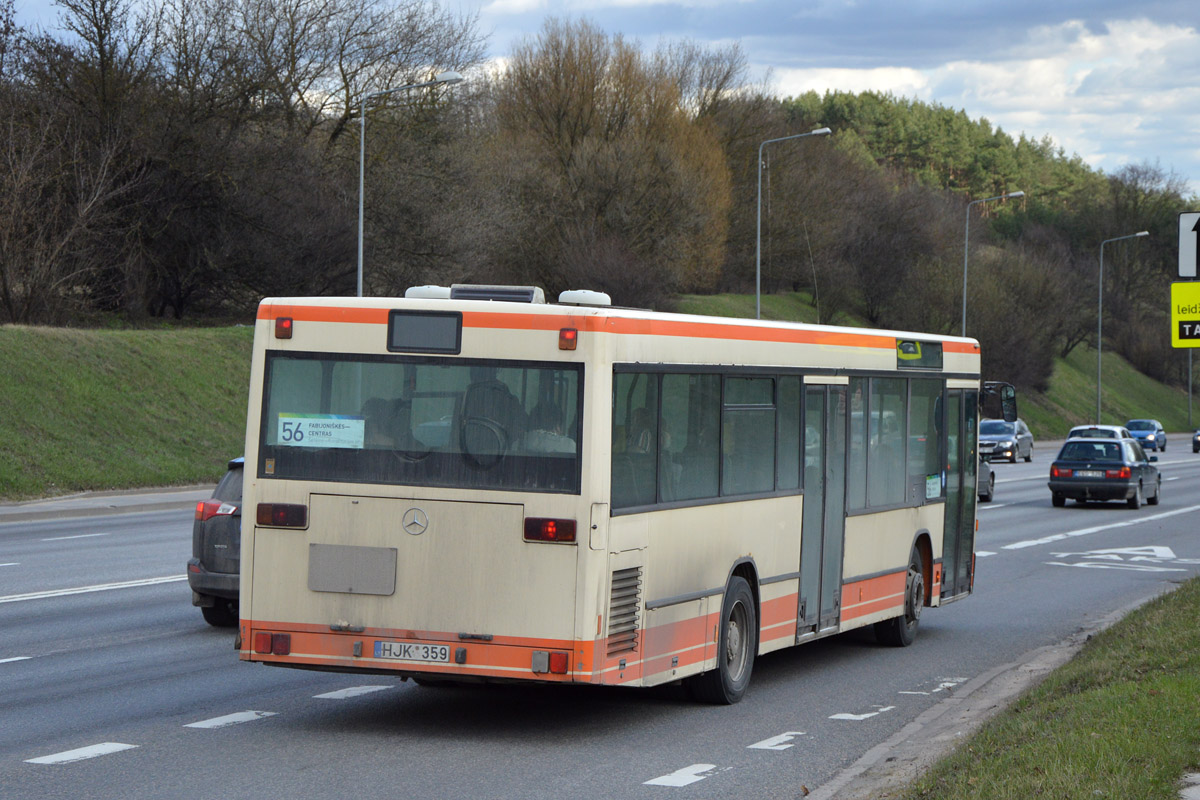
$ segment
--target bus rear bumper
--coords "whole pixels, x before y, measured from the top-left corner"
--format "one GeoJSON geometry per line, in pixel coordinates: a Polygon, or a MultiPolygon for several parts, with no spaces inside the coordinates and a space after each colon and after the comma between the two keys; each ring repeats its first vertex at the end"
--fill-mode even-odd
{"type": "Polygon", "coordinates": [[[391,675],[436,680],[536,681],[561,683],[594,682],[587,665],[592,644],[557,640],[534,641],[514,641],[465,634],[461,636],[424,636],[409,630],[398,636],[370,630],[325,631],[311,630],[313,626],[263,625],[243,621],[240,655],[241,660],[295,668],[391,675]]]}

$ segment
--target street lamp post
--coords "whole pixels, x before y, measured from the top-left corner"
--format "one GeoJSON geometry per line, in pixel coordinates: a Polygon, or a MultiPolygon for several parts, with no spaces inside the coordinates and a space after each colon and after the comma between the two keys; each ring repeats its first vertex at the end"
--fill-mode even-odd
{"type": "Polygon", "coordinates": [[[966,222],[964,242],[964,259],[962,305],[962,336],[966,337],[966,313],[967,291],[967,280],[969,245],[969,233],[970,211],[971,207],[977,204],[989,202],[1002,199],[1024,197],[1024,191],[1015,191],[1003,195],[970,201],[966,208],[966,222]]]}
{"type": "Polygon", "coordinates": [[[1116,237],[1102,241],[1100,247],[1099,274],[1098,303],[1097,338],[1096,421],[1097,426],[1101,423],[1101,368],[1102,346],[1102,312],[1103,290],[1103,255],[1104,245],[1111,242],[1134,238],[1150,236],[1148,231],[1141,231],[1134,234],[1116,237]]]}
{"type": "Polygon", "coordinates": [[[365,109],[368,101],[380,97],[403,91],[427,87],[440,84],[453,84],[463,80],[462,75],[456,72],[449,71],[438,74],[430,81],[391,88],[364,95],[360,102],[360,163],[358,193],[357,277],[357,297],[363,297],[363,251],[364,205],[365,143],[365,109]]]}
{"type": "Polygon", "coordinates": [[[824,127],[805,133],[766,140],[761,143],[758,152],[757,212],[756,245],[756,319],[761,319],[761,232],[762,210],[762,171],[763,149],[766,144],[818,135],[827,135],[832,132],[830,128],[824,127]]]}

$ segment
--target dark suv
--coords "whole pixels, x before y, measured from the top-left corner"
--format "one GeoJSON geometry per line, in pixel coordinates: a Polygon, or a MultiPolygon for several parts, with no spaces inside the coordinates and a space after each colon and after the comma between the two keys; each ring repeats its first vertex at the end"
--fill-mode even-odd
{"type": "Polygon", "coordinates": [[[228,470],[215,489],[211,498],[197,503],[193,526],[193,557],[187,562],[187,573],[193,605],[200,607],[205,620],[211,625],[222,627],[235,627],[239,619],[238,603],[239,597],[240,537],[243,468],[243,458],[239,457],[228,461],[228,470]]]}

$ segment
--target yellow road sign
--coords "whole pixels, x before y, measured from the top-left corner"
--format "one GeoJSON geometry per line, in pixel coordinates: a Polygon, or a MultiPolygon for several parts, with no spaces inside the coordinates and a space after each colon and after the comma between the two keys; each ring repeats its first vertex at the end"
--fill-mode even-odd
{"type": "Polygon", "coordinates": [[[1171,288],[1171,329],[1172,346],[1176,348],[1200,348],[1200,282],[1173,282],[1171,288]]]}

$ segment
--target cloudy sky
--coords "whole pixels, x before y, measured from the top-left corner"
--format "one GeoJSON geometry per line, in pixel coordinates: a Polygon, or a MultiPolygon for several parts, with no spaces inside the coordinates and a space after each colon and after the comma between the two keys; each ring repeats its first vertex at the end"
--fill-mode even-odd
{"type": "MultiPolygon", "coordinates": [[[[655,47],[661,38],[722,44],[739,41],[757,79],[769,76],[772,88],[782,97],[811,90],[882,91],[965,110],[971,118],[984,117],[1014,136],[1051,137],[1070,154],[1076,153],[1093,166],[1110,172],[1128,163],[1155,162],[1186,180],[1192,193],[1200,194],[1200,0],[1006,0],[999,2],[952,0],[439,0],[444,6],[479,13],[482,30],[489,35],[491,55],[502,59],[522,36],[537,34],[546,17],[587,18],[604,29],[655,47]]],[[[53,27],[52,0],[16,0],[19,21],[53,27]]]]}
{"type": "Polygon", "coordinates": [[[772,88],[783,97],[811,90],[883,91],[963,110],[972,118],[985,117],[1011,135],[1050,136],[1070,154],[1077,153],[1092,166],[1111,172],[1127,163],[1154,162],[1186,179],[1193,193],[1200,193],[1200,0],[1005,0],[998,2],[952,0],[481,0],[461,3],[463,10],[479,11],[483,29],[491,33],[492,55],[503,56],[521,36],[537,32],[546,16],[586,17],[609,32],[619,32],[652,48],[660,37],[718,43],[739,41],[757,77],[770,76],[772,88]]]}

